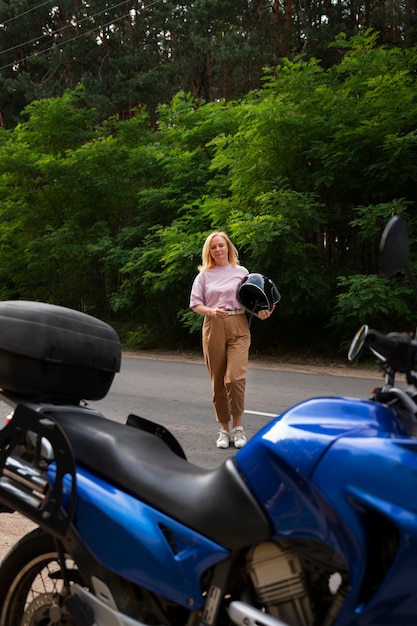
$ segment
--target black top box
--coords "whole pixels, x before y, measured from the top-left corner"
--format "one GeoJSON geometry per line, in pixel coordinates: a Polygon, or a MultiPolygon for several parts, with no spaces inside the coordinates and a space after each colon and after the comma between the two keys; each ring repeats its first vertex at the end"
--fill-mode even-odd
{"type": "Polygon", "coordinates": [[[116,372],[120,371],[121,359],[121,347],[118,335],[112,327],[97,318],[75,310],[60,306],[38,302],[16,300],[0,302],[0,389],[27,397],[32,400],[74,404],[82,400],[98,400],[104,398],[110,388],[116,372]]]}

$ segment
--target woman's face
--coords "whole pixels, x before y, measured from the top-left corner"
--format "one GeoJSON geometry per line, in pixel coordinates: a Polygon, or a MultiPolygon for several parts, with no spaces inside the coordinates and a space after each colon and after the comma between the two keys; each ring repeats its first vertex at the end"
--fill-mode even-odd
{"type": "Polygon", "coordinates": [[[226,240],[220,235],[215,235],[212,239],[210,243],[210,254],[215,264],[216,265],[223,266],[228,265],[229,261],[228,256],[228,248],[226,240]]]}

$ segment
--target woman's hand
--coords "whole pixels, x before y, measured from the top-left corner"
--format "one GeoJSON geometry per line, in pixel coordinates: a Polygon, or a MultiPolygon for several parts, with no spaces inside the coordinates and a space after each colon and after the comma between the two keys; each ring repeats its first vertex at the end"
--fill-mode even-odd
{"type": "Polygon", "coordinates": [[[260,310],[256,315],[259,319],[264,320],[269,318],[272,314],[275,308],[275,304],[270,310],[260,310]]]}
{"type": "Polygon", "coordinates": [[[213,308],[208,307],[202,304],[200,304],[192,307],[193,311],[204,316],[212,317],[217,318],[223,318],[228,317],[229,313],[225,308],[226,305],[220,303],[217,307],[213,308]]]}
{"type": "Polygon", "coordinates": [[[226,305],[220,304],[218,306],[210,310],[212,311],[211,316],[217,318],[223,318],[228,317],[229,314],[228,311],[224,309],[226,305]]]}

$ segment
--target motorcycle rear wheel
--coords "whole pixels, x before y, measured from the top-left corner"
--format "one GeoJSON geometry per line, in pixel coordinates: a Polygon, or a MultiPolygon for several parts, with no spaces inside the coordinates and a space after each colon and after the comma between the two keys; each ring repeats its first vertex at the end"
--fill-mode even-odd
{"type": "MultiPolygon", "coordinates": [[[[75,623],[63,604],[65,593],[64,579],[55,543],[52,537],[40,529],[35,529],[20,540],[10,551],[5,558],[0,568],[0,626],[46,626],[51,623],[60,626],[75,626],[75,623]]],[[[80,582],[79,572],[71,558],[66,557],[66,566],[70,582],[75,581],[80,582]]]]}

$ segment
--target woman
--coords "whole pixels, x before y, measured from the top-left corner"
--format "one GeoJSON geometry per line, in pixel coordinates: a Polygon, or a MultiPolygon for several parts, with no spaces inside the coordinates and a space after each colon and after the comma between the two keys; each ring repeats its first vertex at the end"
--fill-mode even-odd
{"type": "MultiPolygon", "coordinates": [[[[202,249],[202,263],[199,267],[199,273],[193,282],[190,300],[190,308],[197,313],[205,316],[202,334],[203,355],[209,372],[213,394],[213,402],[216,418],[221,427],[216,444],[218,448],[228,448],[231,442],[237,448],[241,448],[246,444],[247,440],[242,424],[250,339],[250,332],[245,310],[237,298],[238,288],[243,278],[249,274],[248,270],[239,264],[237,250],[225,232],[212,232],[207,238],[202,249]],[[229,431],[229,421],[232,420],[232,432],[229,431]]],[[[256,315],[261,319],[267,319],[274,309],[260,311],[256,315]]]]}

